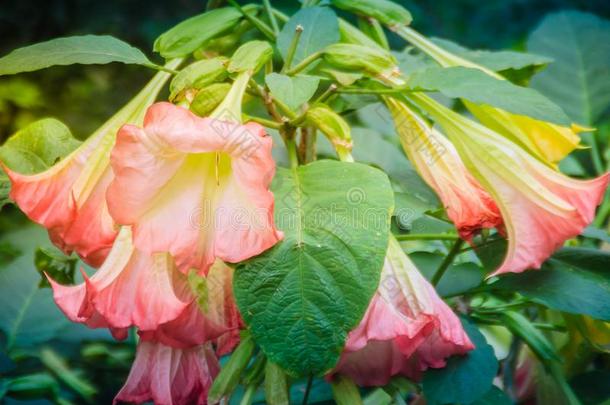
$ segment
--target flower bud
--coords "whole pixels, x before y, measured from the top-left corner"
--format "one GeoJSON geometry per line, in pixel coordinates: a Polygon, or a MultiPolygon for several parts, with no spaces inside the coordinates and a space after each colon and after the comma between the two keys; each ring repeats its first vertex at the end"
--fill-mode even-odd
{"type": "Polygon", "coordinates": [[[250,336],[245,336],[235,350],[226,364],[221,370],[211,386],[208,396],[208,402],[212,404],[218,403],[222,398],[231,394],[239,383],[240,376],[246,368],[254,352],[255,344],[250,336]]]}
{"type": "Polygon", "coordinates": [[[273,54],[273,50],[270,44],[264,41],[251,41],[242,45],[236,50],[231,59],[227,70],[232,73],[250,72],[252,74],[256,73],[259,70],[269,61],[273,54]]]}
{"type": "Polygon", "coordinates": [[[223,80],[227,74],[226,68],[227,58],[218,57],[212,59],[202,60],[194,63],[188,66],[179,72],[170,83],[170,100],[177,102],[184,100],[191,101],[198,90],[203,88],[214,82],[223,80]]]}
{"type": "Polygon", "coordinates": [[[324,51],[324,57],[325,61],[334,66],[339,68],[351,70],[364,70],[370,75],[382,81],[387,82],[393,85],[400,85],[405,83],[400,77],[400,71],[394,57],[388,52],[380,48],[371,48],[366,46],[351,44],[338,43],[328,46],[324,51]]]}
{"type": "Polygon", "coordinates": [[[209,116],[224,99],[231,88],[230,83],[214,83],[200,90],[194,97],[190,105],[190,110],[201,117],[209,116]]]}
{"type": "Polygon", "coordinates": [[[367,17],[371,17],[378,20],[383,24],[391,26],[398,25],[410,25],[412,18],[410,12],[400,5],[394,2],[387,0],[331,0],[332,5],[343,10],[367,17]]]}
{"type": "Polygon", "coordinates": [[[270,405],[284,405],[289,404],[288,383],[286,374],[278,365],[268,360],[265,369],[265,376],[264,385],[266,402],[270,405]]]}
{"type": "Polygon", "coordinates": [[[339,157],[348,156],[352,149],[351,131],[347,122],[339,115],[327,106],[320,104],[308,109],[306,116],[306,120],[322,132],[329,140],[333,145],[339,157]]]}

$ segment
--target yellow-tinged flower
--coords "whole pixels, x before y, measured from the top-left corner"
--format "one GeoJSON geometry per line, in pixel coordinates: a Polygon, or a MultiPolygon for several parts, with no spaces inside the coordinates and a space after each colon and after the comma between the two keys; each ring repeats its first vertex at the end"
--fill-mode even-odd
{"type": "Polygon", "coordinates": [[[502,221],[498,208],[489,194],[485,191],[474,177],[469,173],[453,145],[439,132],[430,126],[404,103],[394,98],[387,97],[385,100],[392,114],[401,143],[409,159],[426,182],[437,194],[445,207],[448,216],[456,226],[463,239],[470,240],[480,229],[501,227],[502,221]]]}
{"type": "Polygon", "coordinates": [[[410,96],[423,108],[430,113],[443,128],[470,172],[493,198],[500,210],[504,223],[509,244],[506,257],[495,274],[507,272],[520,272],[530,268],[536,268],[568,239],[577,235],[593,220],[596,207],[601,201],[609,179],[608,173],[595,179],[585,181],[572,179],[554,170],[533,157],[520,147],[492,130],[445,107],[424,94],[414,93],[410,96]]]}
{"type": "MultiPolygon", "coordinates": [[[[575,149],[579,147],[580,140],[579,133],[590,129],[574,124],[569,127],[562,126],[548,122],[535,119],[526,116],[514,114],[498,108],[486,105],[479,105],[465,100],[465,105],[473,115],[485,125],[516,143],[525,149],[539,160],[553,167],[575,149]]],[[[481,70],[488,75],[500,80],[505,80],[501,75],[489,69],[449,52],[432,42],[409,27],[400,27],[398,32],[402,37],[427,54],[444,67],[452,67],[459,66],[481,70]]]]}

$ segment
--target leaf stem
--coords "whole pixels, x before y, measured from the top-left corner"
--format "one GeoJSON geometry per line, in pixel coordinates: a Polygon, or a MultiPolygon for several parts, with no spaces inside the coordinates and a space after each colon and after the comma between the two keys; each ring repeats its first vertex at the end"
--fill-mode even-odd
{"type": "Polygon", "coordinates": [[[266,12],[268,15],[269,20],[271,24],[271,27],[276,37],[279,33],[279,26],[276,19],[274,13],[273,15],[272,7],[270,3],[270,0],[263,0],[263,4],[266,12]]]}
{"type": "Polygon", "coordinates": [[[299,44],[300,38],[304,29],[300,24],[296,26],[295,31],[290,44],[286,55],[286,59],[283,67],[282,68],[281,73],[284,73],[290,69],[297,48],[299,44]]]}
{"type": "Polygon", "coordinates": [[[310,375],[308,379],[305,392],[303,398],[302,405],[307,405],[309,396],[311,390],[313,379],[313,375],[310,375]]]}
{"type": "Polygon", "coordinates": [[[244,114],[244,121],[249,121],[256,122],[266,127],[278,130],[280,129],[282,125],[280,123],[267,119],[260,117],[255,116],[251,116],[244,114]]]}
{"type": "Polygon", "coordinates": [[[458,235],[450,234],[404,234],[400,235],[394,235],[396,239],[400,241],[419,240],[445,240],[454,241],[459,239],[458,235]]]}
{"type": "Polygon", "coordinates": [[[317,60],[322,57],[323,53],[322,51],[318,51],[318,52],[313,53],[304,59],[292,69],[286,71],[286,74],[291,76],[296,74],[300,72],[306,68],[308,66],[317,60]]]}
{"type": "Polygon", "coordinates": [[[455,258],[459,253],[464,243],[463,239],[457,239],[446,257],[443,261],[439,266],[432,278],[431,282],[435,287],[439,283],[446,271],[453,262],[455,258]]]}
{"type": "Polygon", "coordinates": [[[372,89],[364,88],[345,88],[337,90],[339,93],[356,94],[392,94],[409,92],[411,89],[399,87],[395,88],[372,89]]]}
{"type": "Polygon", "coordinates": [[[153,63],[151,64],[144,65],[155,70],[161,71],[175,75],[179,73],[180,72],[173,69],[165,67],[166,66],[158,65],[153,63]]]}
{"type": "Polygon", "coordinates": [[[275,41],[276,37],[272,29],[259,19],[249,14],[234,0],[228,0],[228,3],[239,11],[249,21],[268,39],[273,42],[275,41]]]}
{"type": "Polygon", "coordinates": [[[334,83],[332,83],[317,99],[316,98],[312,104],[322,103],[325,101],[333,94],[338,90],[338,86],[334,83]]]}

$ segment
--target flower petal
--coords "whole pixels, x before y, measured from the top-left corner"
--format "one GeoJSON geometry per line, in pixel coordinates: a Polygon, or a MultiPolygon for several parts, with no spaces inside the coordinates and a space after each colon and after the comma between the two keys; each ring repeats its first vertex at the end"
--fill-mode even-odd
{"type": "Polygon", "coordinates": [[[44,172],[32,175],[23,175],[4,167],[11,182],[10,196],[28,217],[48,229],[52,241],[67,254],[76,251],[88,263],[94,266],[99,266],[109,251],[116,234],[114,223],[107,211],[104,199],[105,190],[110,182],[112,174],[108,165],[108,158],[114,139],[114,134],[106,132],[100,132],[89,139],[77,149],[57,164],[44,172]],[[90,182],[85,188],[84,181],[90,182]]]}
{"type": "Polygon", "coordinates": [[[220,368],[217,358],[209,345],[202,345],[187,349],[179,349],[170,347],[154,341],[141,341],[138,345],[136,358],[129,375],[127,381],[115,398],[114,405],[120,401],[139,404],[148,401],[152,401],[157,405],[207,405],[207,395],[210,387],[220,368]]]}
{"type": "Polygon", "coordinates": [[[421,376],[421,372],[430,367],[435,368],[443,367],[447,357],[456,354],[463,354],[474,348],[457,317],[436,293],[434,289],[420,274],[405,254],[396,240],[392,238],[389,247],[378,290],[359,326],[350,333],[344,351],[338,364],[332,373],[341,373],[349,376],[360,385],[386,385],[391,377],[398,374],[417,379],[421,376]]]}
{"type": "Polygon", "coordinates": [[[216,258],[231,262],[241,261],[258,254],[274,245],[282,236],[273,223],[273,194],[268,190],[275,168],[271,153],[271,139],[258,124],[250,124],[243,126],[196,116],[189,111],[168,103],[157,103],[148,109],[143,129],[126,125],[120,130],[111,160],[115,176],[107,195],[110,213],[118,223],[133,226],[134,242],[138,249],[149,252],[168,251],[175,257],[177,266],[184,272],[195,267],[205,274],[216,258]]]}
{"type": "Polygon", "coordinates": [[[119,234],[110,254],[102,266],[90,279],[85,276],[85,283],[77,286],[61,286],[53,282],[54,297],[57,304],[72,321],[84,323],[91,327],[127,328],[135,325],[142,330],[154,330],[160,325],[178,318],[195,298],[189,292],[185,276],[175,270],[172,260],[167,254],[146,255],[133,248],[131,240],[132,236],[128,227],[124,227],[119,234]]]}

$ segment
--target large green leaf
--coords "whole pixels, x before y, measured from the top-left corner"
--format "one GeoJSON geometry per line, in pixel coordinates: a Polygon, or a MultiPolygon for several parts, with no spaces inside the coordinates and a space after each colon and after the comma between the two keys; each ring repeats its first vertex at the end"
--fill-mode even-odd
{"type": "Polygon", "coordinates": [[[478,400],[489,392],[498,369],[498,363],[493,350],[479,330],[469,321],[462,319],[462,323],[475,348],[466,355],[451,357],[444,368],[428,370],[424,375],[423,382],[423,391],[428,404],[470,403],[478,400]]]}
{"type": "MultiPolygon", "coordinates": [[[[160,53],[164,58],[168,59],[187,56],[201,46],[207,41],[231,31],[244,16],[238,10],[232,7],[226,7],[212,10],[190,18],[173,27],[158,37],[155,41],[154,46],[154,50],[160,53]]],[[[249,6],[244,10],[252,10],[249,6]]]]}
{"type": "Polygon", "coordinates": [[[0,75],[7,75],[38,70],[57,65],[86,64],[105,64],[113,62],[151,66],[155,66],[140,50],[112,36],[83,35],[55,39],[17,49],[0,59],[0,75]]]}
{"type": "Polygon", "coordinates": [[[610,104],[610,22],[591,14],[574,11],[563,11],[548,15],[530,36],[527,43],[527,50],[554,58],[555,62],[533,79],[530,85],[560,105],[574,121],[586,125],[594,125],[608,109],[610,104]]]}
{"type": "Polygon", "coordinates": [[[47,234],[43,229],[37,226],[29,226],[19,231],[11,233],[4,237],[4,241],[9,241],[23,252],[21,256],[13,260],[6,266],[0,269],[0,329],[5,334],[8,348],[33,345],[49,340],[61,331],[69,322],[55,305],[50,289],[39,289],[40,276],[34,266],[34,249],[38,246],[45,246],[50,247],[47,234]]]}
{"type": "Polygon", "coordinates": [[[296,28],[299,24],[303,29],[293,59],[293,63],[297,63],[303,60],[307,56],[322,49],[331,44],[338,42],[340,37],[337,15],[330,9],[325,7],[308,7],[302,9],[292,16],[289,21],[285,24],[277,38],[277,47],[285,61],[291,43],[294,37],[296,28]]]}
{"type": "Polygon", "coordinates": [[[585,314],[597,319],[610,321],[610,272],[610,254],[593,249],[579,248],[564,248],[553,255],[543,266],[542,270],[532,270],[517,274],[510,274],[503,276],[493,284],[491,288],[517,292],[539,303],[554,309],[575,314],[585,314]]]}
{"type": "Polygon", "coordinates": [[[292,77],[285,75],[276,73],[272,73],[265,76],[265,82],[269,88],[273,97],[281,101],[292,109],[296,110],[313,96],[318,87],[319,81],[319,77],[301,75],[292,77]]]}
{"type": "Polygon", "coordinates": [[[414,73],[409,79],[408,84],[411,88],[426,91],[437,91],[448,97],[466,99],[474,103],[490,105],[515,114],[524,115],[537,119],[564,125],[570,125],[570,120],[560,107],[535,90],[515,85],[506,80],[495,79],[478,69],[459,67],[431,67],[425,70],[414,73]]]}
{"type": "Polygon", "coordinates": [[[273,185],[276,201],[275,219],[278,226],[284,233],[284,240],[267,252],[238,266],[234,281],[234,291],[239,308],[255,339],[269,358],[293,375],[320,374],[334,366],[344,345],[347,334],[361,319],[376,288],[387,247],[390,215],[393,199],[388,178],[380,171],[365,165],[322,160],[294,169],[279,169],[273,185]]]}
{"type": "MultiPolygon", "coordinates": [[[[5,234],[0,239],[0,244],[10,243],[12,247],[20,252],[4,259],[3,264],[0,268],[0,309],[0,331],[6,336],[6,345],[8,349],[19,347],[31,347],[50,340],[55,339],[65,342],[77,343],[83,340],[111,340],[110,334],[105,330],[92,330],[80,324],[72,324],[53,302],[52,292],[50,288],[39,288],[40,274],[36,271],[34,255],[36,248],[41,247],[52,249],[47,233],[43,228],[35,225],[27,225],[19,230],[5,234]]],[[[86,267],[83,263],[79,262],[78,267],[86,267]]],[[[78,281],[83,282],[81,277],[78,281]]]]}
{"type": "Polygon", "coordinates": [[[0,160],[11,169],[23,174],[32,174],[45,170],[79,146],[80,142],[73,137],[68,127],[56,119],[48,118],[34,122],[10,137],[0,148],[0,160]]]}
{"type": "Polygon", "coordinates": [[[529,53],[506,50],[495,51],[483,50],[474,50],[466,48],[454,42],[445,39],[433,38],[432,41],[446,50],[463,58],[492,70],[500,72],[511,70],[518,71],[530,67],[535,71],[539,70],[553,61],[553,59],[546,56],[529,53]]]}

